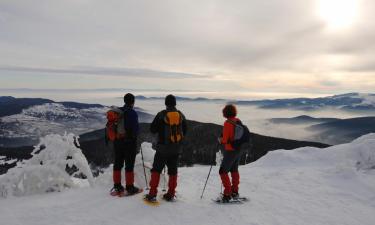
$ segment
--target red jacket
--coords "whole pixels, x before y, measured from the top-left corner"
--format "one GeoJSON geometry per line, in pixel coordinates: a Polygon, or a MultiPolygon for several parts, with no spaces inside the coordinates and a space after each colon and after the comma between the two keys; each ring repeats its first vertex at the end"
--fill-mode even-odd
{"type": "MultiPolygon", "coordinates": [[[[224,143],[224,149],[228,151],[233,151],[234,149],[231,143],[232,142],[234,141],[234,135],[235,129],[233,124],[227,121],[225,121],[223,129],[223,136],[221,142],[223,145],[224,143]]],[[[227,119],[235,122],[239,121],[239,119],[234,117],[230,118],[227,119]]]]}

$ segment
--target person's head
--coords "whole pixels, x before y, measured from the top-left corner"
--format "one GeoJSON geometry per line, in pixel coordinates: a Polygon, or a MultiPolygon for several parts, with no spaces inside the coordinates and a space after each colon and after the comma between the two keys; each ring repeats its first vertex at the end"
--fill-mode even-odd
{"type": "Polygon", "coordinates": [[[135,99],[134,95],[130,93],[127,93],[126,95],[125,93],[124,100],[125,105],[132,106],[134,105],[135,99]]]}
{"type": "Polygon", "coordinates": [[[236,117],[237,113],[237,111],[236,107],[232,104],[229,104],[225,106],[222,111],[224,117],[227,118],[231,118],[236,117]]]}
{"type": "Polygon", "coordinates": [[[175,96],[174,96],[170,94],[171,95],[167,95],[165,99],[165,105],[168,107],[175,107],[176,105],[176,100],[175,96]]]}

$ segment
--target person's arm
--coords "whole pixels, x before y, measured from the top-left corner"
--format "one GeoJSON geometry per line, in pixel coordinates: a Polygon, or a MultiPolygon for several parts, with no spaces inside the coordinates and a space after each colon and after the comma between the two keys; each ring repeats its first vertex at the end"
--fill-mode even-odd
{"type": "Polygon", "coordinates": [[[159,124],[160,118],[159,120],[160,114],[159,112],[155,117],[150,126],[150,129],[151,133],[155,133],[154,134],[158,132],[159,128],[159,124]]]}
{"type": "Polygon", "coordinates": [[[138,136],[139,132],[139,122],[138,115],[135,111],[135,118],[133,128],[134,126],[134,131],[136,136],[138,136]]]}
{"type": "Polygon", "coordinates": [[[184,113],[183,115],[180,111],[180,113],[182,117],[182,130],[184,135],[186,135],[188,129],[187,124],[186,117],[185,119],[184,113]]]}
{"type": "Polygon", "coordinates": [[[223,138],[222,136],[221,142],[222,144],[226,144],[230,143],[230,136],[231,128],[230,123],[226,122],[224,123],[223,132],[223,138]]]}

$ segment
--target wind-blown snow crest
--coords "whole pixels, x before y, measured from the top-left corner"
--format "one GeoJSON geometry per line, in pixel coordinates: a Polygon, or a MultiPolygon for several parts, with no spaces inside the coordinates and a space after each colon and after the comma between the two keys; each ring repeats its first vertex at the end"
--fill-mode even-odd
{"type": "Polygon", "coordinates": [[[332,167],[344,167],[358,170],[375,169],[375,133],[362,136],[350,143],[333,146],[325,149],[319,149],[311,147],[305,147],[289,151],[282,150],[272,151],[267,154],[267,156],[262,158],[253,164],[262,167],[282,167],[280,168],[289,167],[319,167],[323,168],[332,167]]]}
{"type": "Polygon", "coordinates": [[[52,134],[41,138],[39,145],[37,145],[32,153],[33,157],[25,162],[18,163],[16,167],[9,170],[4,176],[0,177],[0,192],[3,197],[10,195],[18,196],[49,192],[60,191],[68,187],[76,187],[74,179],[75,176],[85,177],[90,185],[93,185],[94,181],[92,173],[88,164],[87,160],[80,150],[76,145],[79,145],[77,137],[72,134],[68,134],[62,135],[52,134]]]}

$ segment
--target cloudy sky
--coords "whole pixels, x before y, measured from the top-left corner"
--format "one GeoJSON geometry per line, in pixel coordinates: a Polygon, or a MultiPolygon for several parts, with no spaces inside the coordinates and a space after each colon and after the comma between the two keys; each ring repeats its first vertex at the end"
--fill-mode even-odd
{"type": "Polygon", "coordinates": [[[315,96],[349,92],[375,92],[375,1],[371,0],[215,0],[196,1],[192,0],[66,0],[62,1],[46,0],[0,0],[0,89],[12,88],[53,89],[92,89],[109,88],[208,91],[233,98],[237,95],[281,97],[288,96],[315,96]]]}

